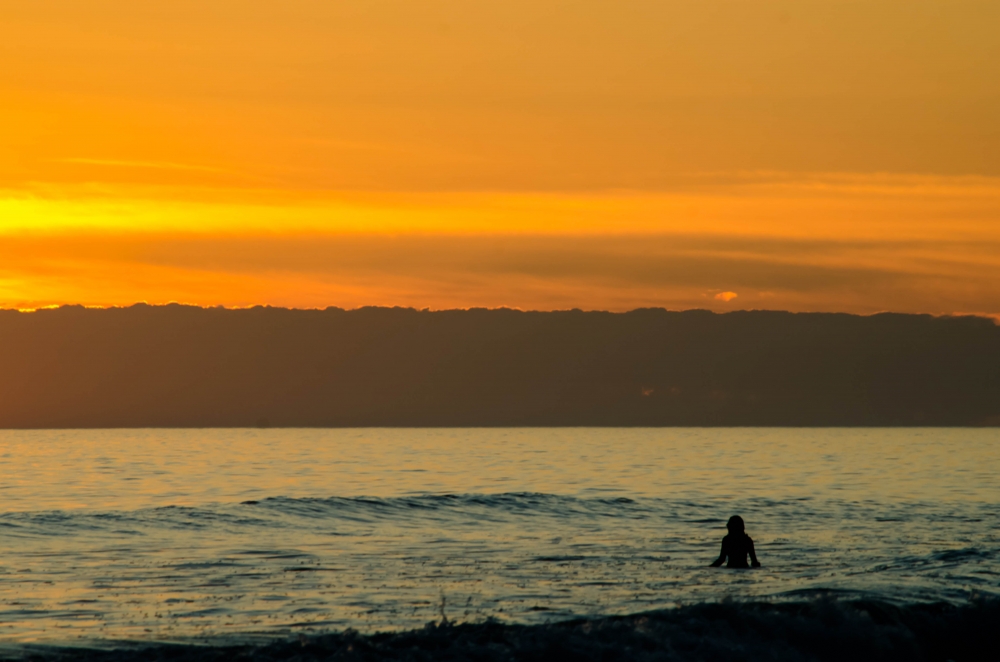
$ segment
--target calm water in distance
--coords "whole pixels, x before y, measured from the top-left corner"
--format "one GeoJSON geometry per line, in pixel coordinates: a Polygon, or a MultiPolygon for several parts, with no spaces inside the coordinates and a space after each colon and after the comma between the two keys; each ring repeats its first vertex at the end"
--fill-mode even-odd
{"type": "Polygon", "coordinates": [[[1000,429],[620,429],[560,428],[556,429],[365,429],[0,431],[0,639],[9,642],[114,639],[179,639],[351,628],[366,631],[415,627],[439,618],[533,623],[585,615],[626,613],[718,599],[800,599],[822,594],[862,595],[901,602],[964,599],[1000,591],[1000,429]],[[765,567],[752,571],[711,570],[729,515],[742,514],[765,567]]]}

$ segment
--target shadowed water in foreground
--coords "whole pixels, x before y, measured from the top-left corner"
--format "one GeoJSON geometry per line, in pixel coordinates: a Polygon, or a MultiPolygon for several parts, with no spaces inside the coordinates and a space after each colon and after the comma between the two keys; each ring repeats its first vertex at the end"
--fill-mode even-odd
{"type": "Polygon", "coordinates": [[[570,660],[590,661],[635,660],[708,661],[765,660],[784,661],[897,660],[909,662],[997,660],[995,628],[1000,619],[1000,601],[980,601],[959,607],[939,603],[902,607],[876,601],[840,602],[824,598],[813,602],[780,604],[728,603],[694,606],[628,616],[578,620],[535,626],[507,625],[492,621],[470,624],[432,623],[421,629],[403,632],[362,635],[352,631],[311,637],[303,636],[271,644],[125,645],[108,642],[106,649],[27,647],[8,649],[7,656],[37,660],[107,662],[187,660],[206,662],[226,660],[268,661],[355,660],[445,661],[570,660]]]}

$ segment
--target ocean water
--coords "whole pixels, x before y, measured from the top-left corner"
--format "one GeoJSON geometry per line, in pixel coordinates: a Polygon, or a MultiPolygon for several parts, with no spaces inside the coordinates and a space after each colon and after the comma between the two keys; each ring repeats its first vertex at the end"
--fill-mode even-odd
{"type": "Polygon", "coordinates": [[[541,623],[581,616],[603,616],[725,600],[801,600],[820,595],[860,596],[900,604],[943,601],[959,604],[1000,592],[1000,429],[555,429],[352,429],[0,431],[0,640],[6,642],[193,641],[203,637],[243,639],[352,628],[362,632],[420,627],[429,621],[541,623]],[[764,567],[749,572],[710,568],[731,514],[743,515],[764,567]]]}

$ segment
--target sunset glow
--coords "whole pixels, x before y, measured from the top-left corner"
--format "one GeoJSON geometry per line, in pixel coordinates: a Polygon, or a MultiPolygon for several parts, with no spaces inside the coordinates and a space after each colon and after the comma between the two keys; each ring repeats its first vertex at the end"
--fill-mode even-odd
{"type": "Polygon", "coordinates": [[[1000,12],[992,3],[790,2],[624,3],[431,3],[151,2],[49,0],[4,9],[0,91],[0,307],[25,309],[72,303],[101,306],[178,301],[202,305],[361,306],[572,308],[623,310],[643,306],[1000,314],[1000,139],[995,118],[1000,116],[1000,46],[992,33],[1000,12]]]}

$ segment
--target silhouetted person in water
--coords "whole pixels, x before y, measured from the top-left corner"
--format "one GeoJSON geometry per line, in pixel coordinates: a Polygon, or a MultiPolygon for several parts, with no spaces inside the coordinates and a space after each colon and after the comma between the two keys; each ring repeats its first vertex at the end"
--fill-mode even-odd
{"type": "Polygon", "coordinates": [[[747,563],[747,555],[751,560],[752,567],[761,567],[760,563],[756,558],[753,541],[745,532],[744,520],[739,516],[732,516],[727,523],[728,534],[723,539],[719,558],[712,563],[710,567],[720,567],[728,557],[727,568],[751,568],[747,563]]]}

